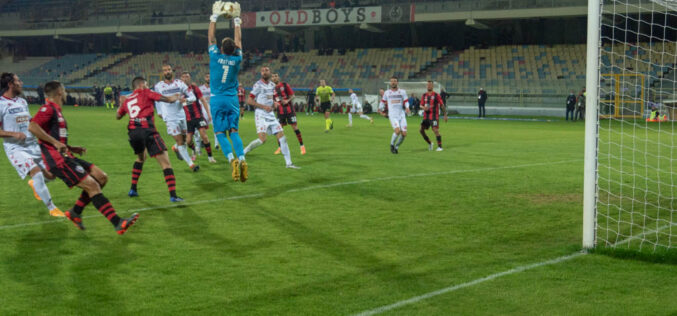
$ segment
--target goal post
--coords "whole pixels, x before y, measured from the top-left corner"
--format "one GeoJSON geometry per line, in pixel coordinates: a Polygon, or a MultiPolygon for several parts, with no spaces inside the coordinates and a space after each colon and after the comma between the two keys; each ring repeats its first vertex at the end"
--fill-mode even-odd
{"type": "Polygon", "coordinates": [[[677,83],[675,72],[677,55],[677,0],[588,0],[588,11],[586,85],[583,226],[582,246],[586,249],[598,247],[619,248],[647,252],[677,250],[677,141],[676,110],[677,83]]]}

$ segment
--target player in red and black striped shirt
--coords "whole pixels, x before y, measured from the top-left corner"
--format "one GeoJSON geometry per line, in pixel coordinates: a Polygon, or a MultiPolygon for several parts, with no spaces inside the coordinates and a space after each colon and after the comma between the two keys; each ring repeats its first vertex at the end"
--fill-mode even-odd
{"type": "MultiPolygon", "coordinates": [[[[306,152],[301,133],[298,127],[296,114],[293,105],[292,100],[294,96],[294,92],[290,85],[281,81],[278,73],[273,73],[270,80],[275,84],[274,95],[274,106],[277,113],[278,120],[283,127],[288,124],[292,126],[300,144],[301,154],[305,156],[306,152]]],[[[279,154],[281,150],[279,146],[275,154],[279,154]]]]}
{"type": "Polygon", "coordinates": [[[241,119],[244,118],[245,107],[246,101],[246,94],[245,89],[241,86],[243,85],[239,85],[238,88],[237,97],[238,95],[238,100],[240,108],[240,117],[241,119]]]}
{"type": "Polygon", "coordinates": [[[443,110],[445,123],[448,120],[446,108],[444,108],[444,103],[440,95],[433,91],[433,81],[427,81],[427,92],[422,96],[421,105],[424,110],[424,118],[421,124],[420,132],[424,139],[429,145],[429,150],[432,151],[433,145],[426,133],[426,130],[431,127],[436,137],[438,147],[436,151],[442,151],[442,145],[441,136],[439,132],[439,121],[440,109],[443,110]]]}
{"type": "MultiPolygon", "coordinates": [[[[188,87],[188,93],[193,93],[195,96],[195,101],[187,104],[183,106],[186,117],[187,127],[187,134],[186,143],[195,151],[194,135],[196,130],[198,131],[202,143],[208,155],[208,160],[211,164],[217,161],[213,158],[211,146],[206,130],[208,129],[208,121],[211,121],[209,104],[199,88],[192,83],[192,79],[190,73],[184,71],[181,75],[181,79],[188,87]],[[205,112],[208,117],[204,117],[202,109],[203,105],[205,108],[205,112]]],[[[195,160],[195,154],[192,159],[195,160]]]]}
{"type": "Polygon", "coordinates": [[[123,104],[119,107],[116,118],[119,120],[127,114],[129,115],[128,134],[129,138],[129,142],[137,157],[133,165],[131,187],[128,193],[129,197],[138,197],[137,185],[143,169],[143,165],[146,159],[146,151],[151,157],[156,158],[163,170],[165,181],[168,187],[171,202],[179,202],[184,200],[176,195],[176,182],[172,167],[168,157],[166,145],[157,131],[154,122],[154,101],[158,101],[170,103],[178,101],[178,96],[165,97],[158,93],[152,91],[148,88],[146,80],[141,77],[137,77],[132,81],[133,93],[127,96],[123,104]]]}
{"type": "Polygon", "coordinates": [[[116,213],[112,205],[102,192],[102,188],[107,182],[107,176],[101,169],[86,161],[74,157],[73,153],[83,155],[87,150],[82,147],[68,146],[68,134],[67,123],[62,113],[61,108],[66,98],[66,91],[63,85],[57,81],[45,83],[44,92],[47,97],[46,102],[32,119],[28,129],[39,141],[43,158],[49,172],[63,180],[69,188],[76,186],[83,190],[77,202],[72,209],[65,212],[66,217],[70,219],[79,229],[84,230],[81,214],[85,207],[91,202],[114,226],[118,234],[124,234],[138,219],[138,213],[134,213],[128,218],[120,218],[116,213]]]}

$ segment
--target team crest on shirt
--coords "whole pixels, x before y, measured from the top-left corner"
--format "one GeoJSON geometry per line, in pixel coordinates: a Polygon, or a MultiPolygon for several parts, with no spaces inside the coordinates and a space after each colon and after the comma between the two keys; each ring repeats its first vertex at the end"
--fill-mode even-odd
{"type": "Polygon", "coordinates": [[[75,170],[79,173],[84,173],[85,171],[83,167],[79,165],[77,166],[76,166],[75,170]]]}
{"type": "Polygon", "coordinates": [[[48,109],[45,107],[44,107],[39,111],[44,112],[48,109]]]}

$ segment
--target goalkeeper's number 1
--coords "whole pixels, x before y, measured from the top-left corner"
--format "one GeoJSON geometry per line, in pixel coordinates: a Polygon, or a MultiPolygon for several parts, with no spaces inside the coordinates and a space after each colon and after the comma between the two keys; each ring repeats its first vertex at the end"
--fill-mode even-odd
{"type": "Polygon", "coordinates": [[[222,66],[224,71],[221,82],[224,83],[226,83],[228,72],[229,74],[229,65],[224,65],[222,66]]]}

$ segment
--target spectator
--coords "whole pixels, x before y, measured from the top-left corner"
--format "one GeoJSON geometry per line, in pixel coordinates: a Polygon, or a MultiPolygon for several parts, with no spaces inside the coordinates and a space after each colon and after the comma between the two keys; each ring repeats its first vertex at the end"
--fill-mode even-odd
{"type": "Polygon", "coordinates": [[[569,95],[566,100],[566,113],[565,120],[569,121],[569,114],[571,114],[571,118],[573,122],[574,120],[574,112],[576,105],[576,98],[574,90],[571,90],[569,95]]]}
{"type": "Polygon", "coordinates": [[[38,98],[39,102],[39,104],[45,104],[44,89],[42,85],[39,85],[37,89],[38,98]]]}
{"type": "Polygon", "coordinates": [[[576,111],[574,115],[574,121],[575,121],[579,118],[584,121],[585,112],[586,100],[586,93],[585,86],[580,93],[577,99],[577,104],[576,111]]]}
{"type": "Polygon", "coordinates": [[[486,112],[485,105],[486,101],[488,98],[487,94],[482,87],[479,91],[478,94],[478,98],[479,116],[477,117],[486,117],[486,112]]]}
{"type": "Polygon", "coordinates": [[[288,62],[288,58],[286,54],[284,53],[282,53],[281,60],[282,63],[286,63],[288,62]]]}

